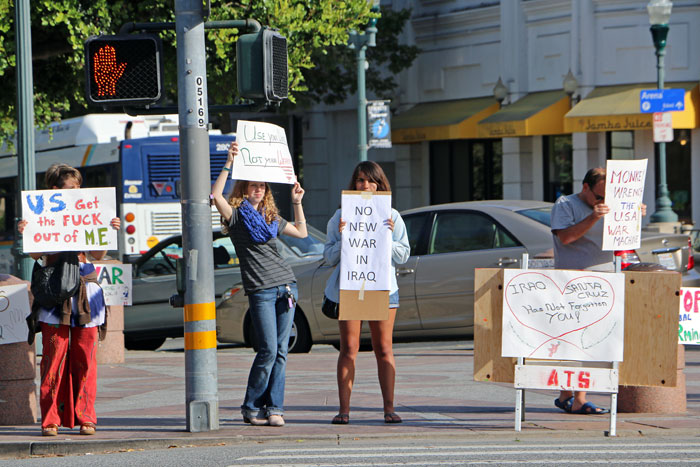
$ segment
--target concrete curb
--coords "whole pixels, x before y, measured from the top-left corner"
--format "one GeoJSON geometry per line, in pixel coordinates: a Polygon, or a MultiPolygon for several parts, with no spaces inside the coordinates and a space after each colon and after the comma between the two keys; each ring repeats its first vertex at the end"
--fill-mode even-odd
{"type": "MultiPolygon", "coordinates": [[[[211,437],[145,438],[94,440],[81,440],[65,439],[53,441],[37,441],[0,443],[0,459],[8,459],[27,458],[33,456],[63,456],[120,452],[131,450],[155,450],[172,448],[212,446],[227,444],[317,441],[326,441],[338,444],[343,441],[357,441],[361,439],[384,440],[417,438],[425,439],[425,433],[387,434],[348,434],[330,433],[326,435],[294,435],[288,434],[264,436],[244,436],[240,435],[211,437]]],[[[431,433],[430,439],[458,439],[459,441],[484,439],[516,439],[521,441],[528,440],[560,438],[571,438],[571,430],[545,430],[533,427],[520,432],[510,431],[478,431],[466,430],[461,434],[452,433],[440,434],[431,433]]],[[[671,431],[666,429],[653,428],[646,430],[630,430],[618,431],[617,438],[647,437],[652,436],[661,437],[700,436],[700,429],[676,430],[671,431]]],[[[576,430],[576,438],[606,438],[607,434],[597,430],[576,430]]]]}

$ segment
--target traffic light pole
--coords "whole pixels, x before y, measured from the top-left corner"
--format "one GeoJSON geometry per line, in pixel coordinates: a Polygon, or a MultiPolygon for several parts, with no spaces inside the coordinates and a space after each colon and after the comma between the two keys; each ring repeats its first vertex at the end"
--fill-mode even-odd
{"type": "MultiPolygon", "coordinates": [[[[15,3],[16,52],[17,74],[17,112],[18,126],[17,147],[19,180],[20,184],[17,188],[16,207],[16,221],[20,219],[22,190],[34,190],[36,187],[34,154],[35,156],[33,93],[32,53],[30,11],[29,2],[19,1],[15,3]]],[[[16,274],[24,280],[31,280],[31,273],[34,261],[27,255],[23,253],[23,245],[22,238],[16,230],[14,238],[13,252],[15,259],[16,274]]]]}
{"type": "Polygon", "coordinates": [[[183,250],[186,267],[186,284],[184,316],[186,391],[186,416],[187,430],[191,432],[219,430],[217,350],[216,334],[213,254],[210,197],[210,170],[208,120],[207,85],[204,33],[203,4],[202,0],[175,0],[177,55],[177,69],[180,149],[181,155],[183,250]]]}

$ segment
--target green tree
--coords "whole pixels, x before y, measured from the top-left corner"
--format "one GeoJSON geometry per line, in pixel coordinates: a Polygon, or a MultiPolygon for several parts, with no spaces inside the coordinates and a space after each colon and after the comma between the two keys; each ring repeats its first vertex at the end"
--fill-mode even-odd
{"type": "MultiPolygon", "coordinates": [[[[36,124],[41,126],[57,119],[86,113],[84,63],[84,41],[91,35],[116,34],[125,22],[157,22],[174,21],[174,0],[32,0],[31,7],[35,116],[36,124]]],[[[348,30],[361,28],[373,14],[366,0],[211,0],[211,20],[254,18],[263,25],[275,28],[288,39],[290,100],[308,90],[305,80],[315,65],[315,59],[336,46],[347,43],[348,30]]],[[[231,104],[236,98],[236,81],[235,44],[239,30],[207,30],[207,71],[210,102],[231,104]]],[[[14,0],[0,2],[0,85],[4,92],[0,96],[0,141],[7,139],[16,129],[16,98],[14,0]]],[[[177,89],[176,74],[175,31],[161,32],[164,43],[166,101],[175,102],[177,89]]]]}

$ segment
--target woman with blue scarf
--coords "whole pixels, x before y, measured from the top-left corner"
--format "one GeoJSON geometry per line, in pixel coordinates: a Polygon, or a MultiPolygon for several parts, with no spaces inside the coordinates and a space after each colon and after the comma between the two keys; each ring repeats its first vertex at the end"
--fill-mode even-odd
{"type": "Polygon", "coordinates": [[[244,422],[254,425],[284,426],[283,409],[286,363],[289,338],[293,322],[298,294],[295,276],[278,252],[276,242],[278,233],[300,238],[308,236],[301,203],[304,193],[298,182],[294,184],[291,195],[295,221],[293,225],[280,217],[269,186],[266,182],[237,180],[227,200],[223,193],[226,181],[230,177],[234,158],[238,153],[237,143],[233,142],[229,148],[227,160],[212,189],[213,200],[222,218],[222,231],[230,236],[239,259],[243,286],[249,301],[249,311],[254,327],[259,348],[249,375],[246,393],[241,410],[244,422]]]}

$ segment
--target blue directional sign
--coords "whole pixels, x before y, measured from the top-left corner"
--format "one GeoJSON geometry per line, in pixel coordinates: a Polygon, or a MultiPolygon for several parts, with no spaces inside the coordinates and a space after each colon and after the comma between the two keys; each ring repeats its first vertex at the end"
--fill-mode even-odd
{"type": "Polygon", "coordinates": [[[640,91],[640,113],[651,113],[675,111],[684,111],[684,105],[685,89],[665,89],[663,90],[655,89],[645,90],[640,91]]]}

